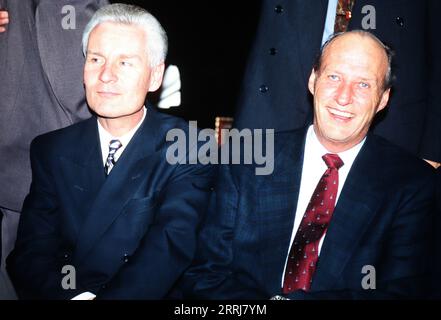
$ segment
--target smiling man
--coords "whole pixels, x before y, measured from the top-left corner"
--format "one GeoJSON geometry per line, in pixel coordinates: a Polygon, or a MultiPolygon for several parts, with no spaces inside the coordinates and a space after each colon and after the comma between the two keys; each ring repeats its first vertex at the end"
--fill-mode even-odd
{"type": "Polygon", "coordinates": [[[373,117],[387,105],[392,79],[391,52],[381,41],[371,34],[363,31],[353,31],[335,35],[323,47],[309,78],[309,89],[314,99],[314,124],[301,130],[275,133],[275,154],[274,173],[269,176],[254,176],[254,169],[247,165],[223,166],[206,221],[200,234],[199,247],[194,264],[186,273],[182,283],[188,297],[226,299],[267,299],[276,295],[291,299],[346,299],[424,297],[429,283],[429,260],[431,256],[431,227],[433,219],[434,183],[434,168],[381,138],[368,133],[373,117]]]}
{"type": "Polygon", "coordinates": [[[389,65],[390,52],[373,38],[363,33],[355,32],[344,35],[345,42],[341,39],[332,41],[327,44],[310,77],[308,85],[310,91],[314,98],[314,130],[320,143],[329,151],[337,153],[348,150],[359,144],[366,136],[375,114],[385,108],[389,98],[392,77],[389,65]],[[362,38],[363,46],[353,46],[362,38]]]}
{"type": "Polygon", "coordinates": [[[88,105],[95,116],[78,124],[37,137],[31,145],[31,158],[33,177],[30,192],[25,201],[19,226],[16,247],[7,260],[7,268],[20,298],[35,299],[157,299],[165,297],[176,281],[191,262],[196,248],[196,231],[210,191],[213,172],[211,165],[184,165],[186,159],[173,166],[166,161],[167,140],[166,135],[170,129],[179,128],[188,132],[188,125],[182,120],[158,113],[152,105],[144,105],[147,93],[158,89],[161,84],[167,47],[166,34],[157,20],[144,9],[129,5],[116,4],[103,7],[97,11],[85,29],[83,36],[83,48],[86,58],[84,69],[84,81],[88,105]]]}

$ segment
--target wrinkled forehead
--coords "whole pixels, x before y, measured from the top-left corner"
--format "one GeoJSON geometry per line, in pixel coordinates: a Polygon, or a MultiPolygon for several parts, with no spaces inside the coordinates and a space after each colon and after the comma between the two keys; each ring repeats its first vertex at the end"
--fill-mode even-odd
{"type": "Polygon", "coordinates": [[[147,35],[141,27],[135,24],[127,24],[112,22],[102,22],[93,28],[90,34],[87,51],[92,50],[96,47],[102,48],[102,50],[106,49],[110,50],[114,53],[118,52],[137,53],[146,53],[147,41],[147,35]]]}

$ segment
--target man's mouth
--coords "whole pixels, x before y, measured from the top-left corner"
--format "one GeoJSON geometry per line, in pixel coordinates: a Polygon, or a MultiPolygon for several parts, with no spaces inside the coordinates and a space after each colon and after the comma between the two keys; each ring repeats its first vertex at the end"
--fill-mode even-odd
{"type": "Polygon", "coordinates": [[[109,98],[111,98],[119,95],[119,93],[108,91],[98,91],[97,94],[102,97],[109,98]]]}
{"type": "Polygon", "coordinates": [[[333,108],[327,107],[329,108],[327,108],[332,117],[337,120],[344,121],[348,121],[352,119],[355,115],[349,112],[343,111],[333,108]]]}

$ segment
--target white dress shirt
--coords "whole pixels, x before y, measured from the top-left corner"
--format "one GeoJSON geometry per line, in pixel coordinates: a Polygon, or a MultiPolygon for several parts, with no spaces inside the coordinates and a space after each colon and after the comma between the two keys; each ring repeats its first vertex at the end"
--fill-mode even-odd
{"type": "Polygon", "coordinates": [[[328,3],[327,12],[324,29],[322,37],[322,41],[321,44],[323,45],[329,38],[334,32],[334,27],[336,16],[336,15],[338,0],[329,0],[328,3]]]}
{"type": "Polygon", "coordinates": [[[98,126],[98,130],[102,155],[103,166],[104,168],[109,152],[109,147],[110,141],[116,139],[120,141],[122,145],[115,153],[114,156],[115,162],[117,161],[129,143],[133,136],[139,128],[143,122],[146,116],[147,110],[144,105],[143,112],[144,110],[143,116],[139,123],[135,127],[125,134],[123,136],[117,137],[112,136],[109,132],[104,129],[104,128],[97,119],[98,126]]]}
{"type": "MultiPolygon", "coordinates": [[[[290,242],[290,247],[287,253],[285,263],[285,270],[290,249],[306,209],[316,187],[323,174],[328,168],[322,157],[327,153],[334,153],[327,150],[319,141],[314,131],[313,124],[308,129],[306,137],[301,180],[299,194],[292,235],[290,242]]],[[[352,165],[361,148],[365,142],[366,138],[364,138],[360,143],[350,149],[340,153],[337,153],[342,160],[344,164],[338,171],[339,177],[338,190],[336,198],[336,206],[338,201],[340,194],[352,165]]],[[[325,233],[320,240],[318,250],[319,256],[326,233],[325,233]]],[[[282,280],[282,286],[283,288],[284,273],[283,271],[282,280]]]]}

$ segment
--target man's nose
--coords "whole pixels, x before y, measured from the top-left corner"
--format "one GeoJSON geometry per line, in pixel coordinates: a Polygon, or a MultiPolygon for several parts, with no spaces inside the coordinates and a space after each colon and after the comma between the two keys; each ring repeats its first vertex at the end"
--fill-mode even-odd
{"type": "Polygon", "coordinates": [[[109,63],[107,63],[103,65],[103,66],[99,77],[101,81],[106,83],[114,81],[118,80],[117,79],[116,73],[115,73],[113,65],[109,63]]]}
{"type": "Polygon", "coordinates": [[[338,88],[336,95],[336,100],[338,104],[344,106],[352,103],[353,94],[353,90],[351,85],[350,83],[346,83],[342,82],[338,88]]]}

